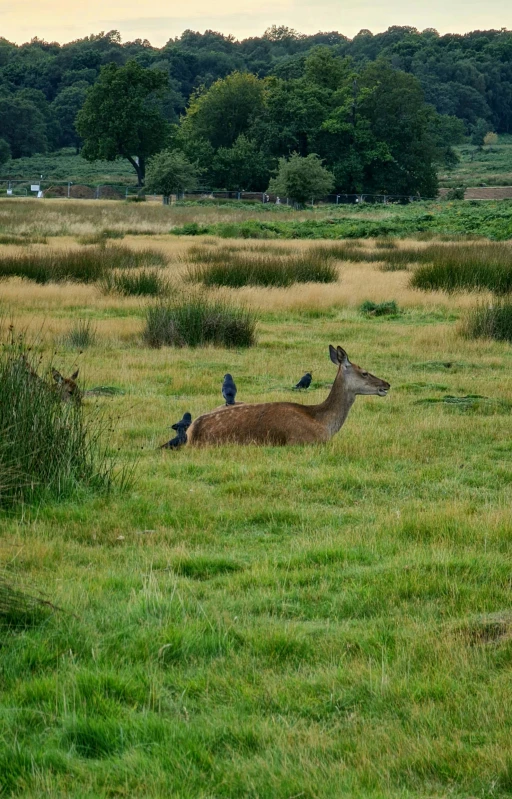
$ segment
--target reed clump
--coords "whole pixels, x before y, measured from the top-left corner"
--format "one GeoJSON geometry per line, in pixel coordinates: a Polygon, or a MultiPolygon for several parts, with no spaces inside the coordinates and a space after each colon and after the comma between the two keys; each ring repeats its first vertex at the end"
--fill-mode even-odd
{"type": "Polygon", "coordinates": [[[99,281],[112,269],[128,269],[163,265],[167,262],[163,253],[152,249],[135,250],[117,245],[111,246],[95,245],[78,250],[22,253],[0,257],[0,278],[21,277],[41,284],[71,281],[86,283],[93,283],[99,281]]]}
{"type": "Polygon", "coordinates": [[[144,269],[136,271],[111,271],[106,274],[100,282],[100,287],[105,293],[109,294],[113,293],[123,296],[147,296],[160,297],[167,296],[170,291],[170,284],[168,280],[160,275],[158,271],[154,269],[144,269]]]}
{"type": "Polygon", "coordinates": [[[211,345],[228,348],[249,347],[255,343],[256,320],[253,312],[222,299],[212,299],[205,295],[199,293],[161,302],[147,307],[143,339],[148,346],[158,348],[163,346],[192,347],[211,345]]]}
{"type": "Polygon", "coordinates": [[[499,295],[505,295],[512,292],[512,248],[505,244],[493,243],[480,246],[476,244],[460,244],[448,246],[440,245],[432,245],[419,252],[423,264],[416,269],[411,278],[411,287],[429,291],[440,291],[453,292],[479,290],[487,290],[499,295]]]}
{"type": "Polygon", "coordinates": [[[11,509],[17,505],[50,499],[60,499],[72,496],[79,487],[106,489],[113,484],[113,463],[107,456],[105,438],[107,423],[99,418],[86,420],[83,409],[79,403],[61,401],[60,396],[51,383],[38,375],[38,368],[44,375],[46,371],[41,369],[41,362],[21,338],[14,338],[12,332],[10,339],[0,350],[0,508],[11,509]]]}
{"type": "Polygon", "coordinates": [[[75,322],[64,336],[62,342],[65,346],[82,350],[92,346],[96,343],[97,337],[97,326],[89,319],[80,319],[75,322]]]}
{"type": "Polygon", "coordinates": [[[246,286],[287,287],[297,283],[329,283],[338,281],[338,274],[330,256],[325,254],[323,249],[312,249],[303,253],[289,255],[272,252],[264,255],[254,252],[225,247],[221,248],[191,248],[188,258],[195,264],[189,270],[188,276],[190,281],[203,284],[208,287],[221,287],[238,288],[246,286]]]}
{"type": "Polygon", "coordinates": [[[468,338],[487,338],[499,341],[507,341],[512,343],[512,301],[509,299],[499,299],[490,305],[479,305],[471,309],[467,314],[462,326],[462,332],[468,338]]]}

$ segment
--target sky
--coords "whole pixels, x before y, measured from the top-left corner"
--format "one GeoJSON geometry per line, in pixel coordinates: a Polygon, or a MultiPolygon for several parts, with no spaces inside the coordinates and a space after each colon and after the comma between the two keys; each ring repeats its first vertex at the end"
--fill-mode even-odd
{"type": "Polygon", "coordinates": [[[62,43],[102,31],[119,30],[123,41],[146,38],[155,46],[160,47],[187,29],[199,31],[211,29],[240,38],[260,35],[271,25],[285,25],[307,34],[335,30],[352,37],[365,27],[375,33],[385,30],[392,25],[409,25],[419,29],[436,28],[440,33],[453,32],[462,33],[474,30],[512,28],[512,0],[416,0],[415,4],[407,0],[290,0],[201,0],[178,2],[174,0],[152,0],[148,4],[137,0],[21,0],[0,0],[0,36],[19,44],[36,37],[62,43]]]}

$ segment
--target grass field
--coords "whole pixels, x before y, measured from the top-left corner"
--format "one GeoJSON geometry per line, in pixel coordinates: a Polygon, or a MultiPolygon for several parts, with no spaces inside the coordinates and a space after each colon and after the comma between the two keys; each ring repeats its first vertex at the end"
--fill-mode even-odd
{"type": "MultiPolygon", "coordinates": [[[[86,416],[103,407],[113,420],[112,449],[120,464],[135,464],[133,486],[107,496],[84,491],[71,500],[0,515],[0,575],[29,593],[43,592],[59,608],[33,627],[3,627],[0,654],[0,783],[6,797],[144,797],[289,799],[507,797],[512,794],[511,425],[512,403],[512,349],[509,343],[462,337],[465,313],[489,294],[417,291],[409,286],[414,266],[382,272],[385,262],[336,260],[338,283],[214,290],[210,294],[242,303],[258,314],[257,345],[243,350],[144,347],[142,337],[146,299],[103,293],[95,283],[34,283],[16,277],[0,281],[0,315],[37,340],[40,348],[66,376],[80,366],[80,386],[111,385],[124,393],[83,400],[86,416]],[[388,398],[358,397],[344,427],[328,444],[286,448],[254,447],[156,450],[172,434],[168,427],[189,410],[194,417],[221,404],[220,386],[225,372],[233,373],[242,402],[289,400],[314,404],[325,397],[335,375],[327,345],[342,345],[354,361],[392,384],[388,398]],[[63,342],[78,319],[91,322],[95,334],[83,352],[63,342]],[[366,300],[399,306],[394,316],[369,316],[358,309],[366,300]],[[313,371],[313,385],[304,395],[290,390],[305,371],[313,371]]],[[[179,293],[190,270],[189,248],[227,246],[264,255],[269,247],[286,252],[329,246],[321,241],[251,242],[169,236],[169,208],[53,203],[0,206],[0,234],[40,234],[47,242],[22,245],[32,252],[80,249],[79,237],[107,228],[127,230],[122,246],[161,251],[167,265],[158,268],[179,293]]],[[[353,245],[373,253],[387,248],[372,238],[353,245]]],[[[173,218],[199,219],[203,210],[177,209],[173,218]]],[[[395,243],[398,249],[428,246],[412,238],[395,243]]],[[[13,243],[0,246],[0,255],[21,250],[13,243]]]]}
{"type": "Polygon", "coordinates": [[[474,146],[466,144],[456,148],[460,159],[459,164],[449,172],[440,174],[440,183],[441,187],[464,186],[479,186],[484,184],[488,186],[507,186],[512,185],[512,135],[500,134],[497,144],[490,146],[485,146],[480,150],[474,146]]]}

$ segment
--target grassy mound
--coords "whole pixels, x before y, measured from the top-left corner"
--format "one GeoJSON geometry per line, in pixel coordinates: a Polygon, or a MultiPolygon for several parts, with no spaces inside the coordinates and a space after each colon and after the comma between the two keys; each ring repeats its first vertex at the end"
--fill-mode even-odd
{"type": "Polygon", "coordinates": [[[143,334],[144,341],[151,347],[172,346],[187,346],[196,347],[211,344],[215,346],[231,348],[252,346],[255,342],[255,331],[256,321],[254,315],[249,311],[222,300],[211,300],[203,295],[197,294],[147,307],[146,313],[146,324],[143,334]]]}

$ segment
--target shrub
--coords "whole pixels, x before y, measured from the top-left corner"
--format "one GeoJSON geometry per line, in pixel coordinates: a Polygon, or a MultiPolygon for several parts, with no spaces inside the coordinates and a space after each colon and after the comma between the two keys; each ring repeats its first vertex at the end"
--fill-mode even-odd
{"type": "Polygon", "coordinates": [[[151,249],[133,250],[126,247],[114,245],[89,247],[76,251],[55,251],[48,253],[35,253],[7,255],[0,258],[0,277],[23,277],[39,283],[73,281],[87,283],[99,281],[110,270],[162,265],[167,263],[163,253],[151,249]]]}
{"type": "Polygon", "coordinates": [[[470,338],[490,338],[495,340],[512,342],[512,301],[503,299],[490,305],[479,305],[468,312],[463,324],[463,334],[470,338]]]}
{"type": "Polygon", "coordinates": [[[370,316],[397,315],[400,313],[397,303],[394,301],[389,301],[378,304],[371,301],[365,301],[359,308],[360,312],[365,315],[370,316]]]}
{"type": "Polygon", "coordinates": [[[170,289],[169,282],[164,278],[162,278],[156,270],[148,270],[144,269],[136,272],[109,272],[103,279],[100,284],[102,290],[107,293],[116,293],[126,296],[164,296],[168,294],[170,289]]]}
{"type": "Polygon", "coordinates": [[[151,347],[172,346],[204,346],[208,344],[223,347],[249,347],[255,343],[255,317],[251,312],[222,300],[212,300],[201,294],[191,294],[190,296],[149,306],[146,311],[146,324],[143,334],[144,341],[151,347]]]}
{"type": "Polygon", "coordinates": [[[445,195],[445,199],[448,201],[461,200],[465,200],[465,187],[461,186],[462,187],[454,187],[448,190],[445,195]]]}
{"type": "Polygon", "coordinates": [[[196,248],[188,256],[199,264],[189,270],[189,280],[200,282],[207,286],[224,286],[235,288],[251,285],[285,287],[295,283],[316,282],[336,282],[338,278],[337,270],[323,250],[319,249],[293,256],[281,255],[270,255],[264,256],[243,251],[234,251],[230,248],[222,248],[210,250],[196,248]]]}
{"type": "Polygon", "coordinates": [[[91,320],[79,319],[70,329],[64,337],[63,340],[64,345],[73,348],[81,349],[81,350],[94,345],[96,340],[96,327],[91,320]]]}
{"type": "Polygon", "coordinates": [[[20,503],[29,503],[48,498],[59,499],[72,495],[80,485],[101,489],[109,488],[113,482],[112,463],[106,455],[105,427],[100,418],[86,422],[81,404],[61,402],[59,394],[43,379],[37,376],[36,369],[38,365],[31,351],[21,339],[14,340],[11,333],[11,340],[0,349],[0,508],[11,508],[20,503]]]}

